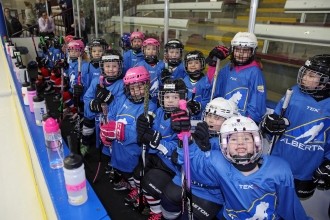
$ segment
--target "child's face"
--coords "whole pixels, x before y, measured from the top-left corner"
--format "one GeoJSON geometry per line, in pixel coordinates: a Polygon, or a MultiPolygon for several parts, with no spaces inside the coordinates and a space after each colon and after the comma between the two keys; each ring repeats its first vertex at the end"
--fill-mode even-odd
{"type": "Polygon", "coordinates": [[[314,89],[318,87],[320,82],[321,76],[314,71],[307,69],[306,70],[302,78],[302,85],[306,87],[308,89],[314,89]]]}
{"type": "Polygon", "coordinates": [[[142,98],[143,96],[144,98],[145,83],[134,83],[129,85],[129,89],[130,93],[133,98],[133,99],[138,100],[142,98]]]}
{"type": "Polygon", "coordinates": [[[80,50],[76,49],[69,49],[69,57],[72,58],[78,58],[80,55],[80,50]]]}
{"type": "Polygon", "coordinates": [[[204,119],[204,121],[208,124],[210,132],[211,131],[219,132],[221,127],[221,126],[226,119],[222,117],[211,113],[207,113],[204,119]]]}
{"type": "Polygon", "coordinates": [[[164,97],[164,107],[167,108],[178,108],[179,106],[180,95],[177,93],[165,93],[163,99],[164,97]]]}
{"type": "Polygon", "coordinates": [[[243,63],[247,61],[251,56],[252,53],[251,48],[247,47],[240,47],[236,46],[235,48],[234,46],[234,52],[233,52],[235,59],[239,62],[243,63]]]}
{"type": "Polygon", "coordinates": [[[187,68],[189,72],[192,72],[196,71],[201,70],[202,65],[200,60],[190,60],[189,62],[188,60],[187,67],[187,68]]]}
{"type": "Polygon", "coordinates": [[[140,39],[136,38],[131,41],[131,46],[134,48],[141,48],[143,42],[142,39],[140,39]]]}
{"type": "Polygon", "coordinates": [[[104,62],[103,67],[104,71],[103,69],[105,75],[110,76],[116,77],[118,74],[119,70],[119,66],[118,62],[104,62]]]}
{"type": "Polygon", "coordinates": [[[168,49],[167,55],[169,59],[179,59],[181,56],[180,49],[176,48],[172,48],[168,49]]]}
{"type": "Polygon", "coordinates": [[[91,48],[91,54],[93,58],[101,58],[103,53],[103,48],[101,47],[96,46],[95,48],[95,46],[91,48]]]}
{"type": "Polygon", "coordinates": [[[149,56],[156,56],[157,54],[157,46],[151,45],[147,45],[146,47],[145,45],[144,51],[144,55],[149,56]]]}
{"type": "Polygon", "coordinates": [[[247,155],[248,154],[253,154],[254,152],[254,141],[251,133],[243,132],[237,132],[239,133],[234,133],[231,135],[230,136],[228,142],[229,154],[230,152],[231,157],[236,156],[243,157],[247,155]]]}

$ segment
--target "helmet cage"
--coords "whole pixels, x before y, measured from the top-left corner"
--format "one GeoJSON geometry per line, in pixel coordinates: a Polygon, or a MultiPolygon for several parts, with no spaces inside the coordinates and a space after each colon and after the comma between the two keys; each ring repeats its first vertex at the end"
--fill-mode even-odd
{"type": "Polygon", "coordinates": [[[122,75],[123,69],[123,62],[121,56],[113,54],[112,55],[108,55],[102,56],[100,63],[101,73],[104,77],[104,81],[108,83],[110,83],[116,81],[122,75]],[[116,76],[109,76],[105,74],[104,66],[105,65],[103,64],[107,62],[117,62],[119,66],[118,72],[116,76]]]}
{"type": "Polygon", "coordinates": [[[124,78],[123,79],[125,87],[125,94],[129,100],[133,102],[134,103],[139,103],[143,102],[144,98],[144,94],[140,92],[140,94],[131,94],[130,87],[131,85],[136,84],[145,86],[145,84],[150,83],[150,79],[149,72],[142,66],[137,66],[139,67],[134,67],[129,69],[126,73],[124,78]]]}
{"type": "Polygon", "coordinates": [[[187,54],[186,55],[184,61],[185,66],[185,70],[188,74],[189,76],[193,78],[197,78],[201,76],[203,73],[204,68],[205,70],[205,63],[206,65],[205,58],[201,52],[197,51],[193,51],[187,54]],[[193,72],[189,71],[188,68],[188,62],[192,60],[199,60],[201,64],[201,68],[200,70],[196,70],[193,72]]]}
{"type": "Polygon", "coordinates": [[[251,131],[245,130],[247,131],[238,131],[230,132],[220,133],[220,147],[223,154],[226,159],[232,163],[243,165],[253,163],[259,159],[262,154],[262,136],[260,132],[258,131],[251,131]],[[254,144],[254,149],[252,154],[250,153],[246,154],[245,156],[241,156],[237,157],[236,156],[232,156],[229,151],[229,144],[228,144],[230,136],[235,133],[239,133],[238,132],[250,133],[252,135],[254,144]]]}
{"type": "MultiPolygon", "coordinates": [[[[256,162],[260,157],[262,153],[263,149],[262,136],[260,132],[259,128],[253,120],[249,118],[242,116],[235,116],[226,120],[222,125],[220,131],[220,139],[219,137],[221,151],[226,159],[231,162],[240,165],[244,165],[256,162]],[[252,153],[248,153],[244,156],[236,156],[230,155],[229,142],[230,136],[239,133],[247,133],[252,135],[254,148],[252,153]]],[[[230,143],[233,144],[235,143],[230,143]]]]}
{"type": "Polygon", "coordinates": [[[92,62],[100,62],[100,61],[102,57],[102,56],[99,58],[94,58],[92,54],[92,51],[94,47],[101,47],[103,51],[103,54],[106,49],[107,49],[108,45],[104,39],[100,38],[101,39],[94,39],[88,46],[89,55],[91,59],[92,62]]]}
{"type": "Polygon", "coordinates": [[[167,58],[169,66],[174,67],[178,66],[182,61],[182,58],[184,46],[179,40],[176,39],[168,41],[165,45],[165,55],[167,58]],[[169,57],[168,53],[169,49],[179,49],[180,53],[180,57],[178,58],[169,58],[169,57]]]}
{"type": "MultiPolygon", "coordinates": [[[[164,110],[166,113],[170,113],[178,109],[178,106],[169,107],[165,107],[164,100],[164,98],[165,94],[170,93],[174,93],[179,94],[179,99],[182,100],[182,99],[185,100],[187,99],[187,89],[182,87],[182,85],[177,85],[179,84],[177,80],[172,81],[171,79],[172,82],[165,82],[164,85],[162,85],[158,92],[158,96],[159,104],[164,110]]],[[[184,83],[183,81],[182,83],[184,83]]],[[[185,87],[185,84],[184,86],[185,87]]]]}
{"type": "Polygon", "coordinates": [[[307,68],[304,66],[302,66],[299,70],[298,72],[297,81],[298,86],[303,93],[310,94],[314,94],[320,91],[325,90],[329,88],[329,76],[320,72],[307,68]],[[317,86],[313,88],[309,88],[304,85],[303,81],[304,81],[303,77],[307,74],[306,71],[310,71],[308,72],[316,75],[320,77],[319,82],[317,86]]]}

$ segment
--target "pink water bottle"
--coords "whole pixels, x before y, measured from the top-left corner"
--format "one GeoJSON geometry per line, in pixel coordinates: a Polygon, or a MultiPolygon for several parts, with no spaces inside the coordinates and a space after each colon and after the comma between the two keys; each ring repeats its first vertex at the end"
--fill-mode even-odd
{"type": "Polygon", "coordinates": [[[27,87],[27,95],[29,106],[30,111],[33,113],[34,111],[33,101],[33,97],[36,96],[36,90],[34,85],[33,84],[27,87]]]}
{"type": "Polygon", "coordinates": [[[63,166],[63,160],[64,156],[63,149],[63,143],[61,133],[58,122],[53,118],[52,119],[51,117],[46,120],[44,125],[45,137],[47,151],[49,162],[51,168],[54,169],[62,168],[63,166]]]}

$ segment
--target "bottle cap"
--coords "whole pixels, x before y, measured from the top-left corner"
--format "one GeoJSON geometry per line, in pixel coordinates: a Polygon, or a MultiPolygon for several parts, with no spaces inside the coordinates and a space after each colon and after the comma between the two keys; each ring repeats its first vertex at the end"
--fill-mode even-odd
{"type": "Polygon", "coordinates": [[[48,118],[45,122],[44,128],[46,133],[48,133],[57,132],[59,129],[59,125],[55,119],[53,118],[48,118]]]}
{"type": "Polygon", "coordinates": [[[68,169],[69,170],[75,169],[80,167],[83,163],[83,160],[81,155],[71,153],[69,156],[65,157],[64,162],[64,168],[68,169]]]}
{"type": "Polygon", "coordinates": [[[44,101],[44,98],[40,96],[34,96],[33,98],[33,102],[40,102],[44,101]]]}
{"type": "Polygon", "coordinates": [[[34,85],[31,85],[27,87],[27,91],[35,91],[36,90],[34,85]]]}

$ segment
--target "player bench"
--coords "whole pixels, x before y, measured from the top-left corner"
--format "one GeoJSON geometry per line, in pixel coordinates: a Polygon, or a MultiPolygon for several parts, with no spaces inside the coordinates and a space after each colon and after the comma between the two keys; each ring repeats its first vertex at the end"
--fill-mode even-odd
{"type": "Polygon", "coordinates": [[[305,23],[307,14],[316,13],[325,13],[323,23],[325,23],[326,22],[328,13],[330,13],[330,1],[328,0],[287,0],[284,7],[285,11],[285,13],[301,13],[300,23],[305,23]]]}
{"type": "MultiPolygon", "coordinates": [[[[164,28],[165,23],[164,18],[138,17],[125,17],[127,16],[123,17],[123,23],[127,25],[132,25],[141,26],[140,30],[143,31],[143,27],[147,27],[164,28]]],[[[182,30],[187,30],[188,24],[188,19],[171,19],[173,18],[169,19],[169,29],[174,29],[176,32],[176,38],[179,38],[179,31],[182,30]]],[[[112,24],[113,23],[119,23],[122,21],[121,20],[120,16],[112,16],[110,20],[112,24]]]]}
{"type": "Polygon", "coordinates": [[[294,43],[312,45],[330,47],[330,28],[320,27],[301,25],[289,25],[267,24],[255,24],[255,28],[254,32],[259,39],[265,39],[264,43],[262,53],[267,53],[268,48],[269,44],[269,41],[274,41],[294,43]]]}

